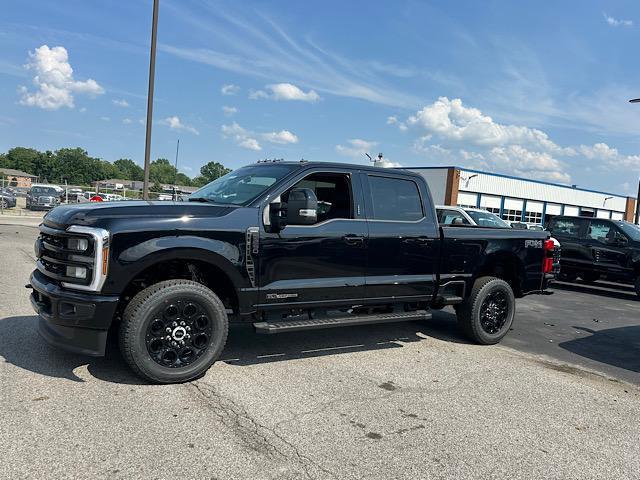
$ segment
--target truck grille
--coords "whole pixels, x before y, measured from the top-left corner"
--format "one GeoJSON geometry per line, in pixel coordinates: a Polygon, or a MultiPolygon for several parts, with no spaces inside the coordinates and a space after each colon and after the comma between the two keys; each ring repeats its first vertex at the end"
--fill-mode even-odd
{"type": "Polygon", "coordinates": [[[46,276],[57,281],[81,285],[90,285],[94,272],[94,255],[93,242],[90,236],[75,234],[70,234],[66,231],[54,229],[41,225],[40,234],[36,241],[35,250],[37,261],[37,269],[46,276]],[[89,246],[87,250],[80,252],[67,248],[67,242],[68,238],[86,238],[89,246]],[[80,267],[86,269],[86,274],[84,278],[68,276],[67,267],[80,267]]]}

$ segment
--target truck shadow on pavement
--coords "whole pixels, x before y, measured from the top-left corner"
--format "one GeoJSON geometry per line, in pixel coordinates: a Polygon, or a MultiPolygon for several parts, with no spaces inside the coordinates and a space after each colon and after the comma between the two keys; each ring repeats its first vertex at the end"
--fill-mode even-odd
{"type": "Polygon", "coordinates": [[[0,355],[5,361],[18,367],[41,375],[58,378],[62,378],[78,382],[84,382],[81,372],[75,373],[78,368],[86,365],[90,376],[109,382],[129,384],[145,384],[128,369],[118,350],[117,342],[108,341],[107,350],[105,357],[92,357],[69,353],[51,346],[37,333],[38,317],[34,316],[19,316],[0,319],[0,355]]]}
{"type": "Polygon", "coordinates": [[[595,330],[575,325],[573,328],[592,334],[590,336],[559,343],[559,347],[578,355],[595,361],[631,371],[640,372],[640,325],[636,325],[599,330],[595,330]]]}
{"type": "MultiPolygon", "coordinates": [[[[423,322],[405,322],[348,327],[290,333],[269,336],[256,334],[250,325],[237,325],[230,329],[228,341],[219,361],[238,366],[243,366],[364,351],[403,348],[403,344],[411,342],[424,342],[431,338],[458,343],[469,343],[458,332],[455,315],[447,310],[434,312],[433,319],[423,322]]],[[[6,362],[25,370],[49,377],[61,378],[84,383],[82,367],[86,366],[88,373],[95,378],[108,382],[128,384],[142,384],[146,383],[132,373],[120,355],[115,335],[110,333],[105,357],[92,357],[69,353],[48,345],[37,333],[38,316],[11,316],[0,320],[0,355],[6,362]]]]}
{"type": "Polygon", "coordinates": [[[592,284],[576,283],[554,282],[552,285],[552,289],[568,291],[593,295],[598,295],[613,298],[626,300],[637,301],[638,297],[635,292],[633,286],[618,284],[611,284],[596,282],[592,284]]]}

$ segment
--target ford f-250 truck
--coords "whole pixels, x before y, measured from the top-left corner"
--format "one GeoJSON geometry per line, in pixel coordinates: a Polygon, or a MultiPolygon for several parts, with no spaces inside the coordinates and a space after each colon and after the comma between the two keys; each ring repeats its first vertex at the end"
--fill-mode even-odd
{"type": "Polygon", "coordinates": [[[300,161],[260,163],[237,169],[195,192],[188,202],[127,202],[58,206],[45,216],[35,246],[37,266],[30,279],[32,305],[40,316],[39,332],[51,344],[84,354],[103,356],[108,332],[118,335],[122,354],[135,373],[152,382],[167,383],[188,381],[202,375],[217,360],[226,344],[229,322],[251,322],[257,332],[269,334],[319,328],[429,319],[431,310],[454,304],[460,326],[468,337],[482,344],[496,344],[508,332],[514,319],[516,297],[544,291],[553,275],[552,245],[545,232],[469,227],[440,227],[425,178],[411,172],[362,166],[300,161]]]}

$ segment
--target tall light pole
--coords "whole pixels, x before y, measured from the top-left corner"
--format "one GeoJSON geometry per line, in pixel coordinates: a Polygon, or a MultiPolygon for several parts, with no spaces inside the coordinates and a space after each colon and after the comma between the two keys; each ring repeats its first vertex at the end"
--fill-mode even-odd
{"type": "MultiPolygon", "coordinates": [[[[635,224],[639,224],[640,210],[640,180],[639,178],[638,185],[638,190],[636,200],[635,217],[634,222],[635,224]]],[[[640,103],[640,98],[636,98],[634,99],[630,99],[629,102],[632,103],[640,103]]]]}
{"type": "Polygon", "coordinates": [[[146,130],[145,148],[144,169],[143,199],[148,201],[149,185],[150,157],[151,137],[152,126],[153,104],[155,69],[157,31],[159,0],[154,0],[153,5],[152,34],[150,52],[149,77],[147,107],[146,130]]]}

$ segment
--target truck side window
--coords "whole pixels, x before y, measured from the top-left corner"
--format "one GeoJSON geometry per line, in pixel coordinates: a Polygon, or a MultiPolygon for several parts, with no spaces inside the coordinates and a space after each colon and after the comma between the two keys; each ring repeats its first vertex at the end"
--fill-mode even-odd
{"type": "Polygon", "coordinates": [[[373,219],[380,220],[403,221],[415,221],[420,220],[424,216],[422,208],[422,203],[418,188],[415,182],[408,180],[370,175],[368,178],[371,191],[373,212],[373,219]]]}
{"type": "Polygon", "coordinates": [[[564,235],[572,237],[579,237],[580,225],[579,221],[572,219],[554,219],[551,224],[551,233],[558,235],[564,235]]]}
{"type": "Polygon", "coordinates": [[[587,237],[605,244],[609,238],[615,236],[615,231],[610,223],[596,220],[592,220],[588,230],[587,237]]]}
{"type": "Polygon", "coordinates": [[[453,225],[456,220],[457,220],[456,224],[461,225],[459,224],[464,224],[468,225],[469,223],[465,217],[460,213],[454,210],[442,210],[438,211],[439,223],[443,225],[453,225]]]}
{"type": "MultiPolygon", "coordinates": [[[[292,188],[308,188],[314,191],[318,200],[318,208],[317,223],[332,219],[353,219],[353,207],[351,183],[349,174],[335,173],[313,173],[296,183],[292,188]]],[[[288,196],[288,191],[283,196],[283,201],[287,202],[288,196]]]]}

